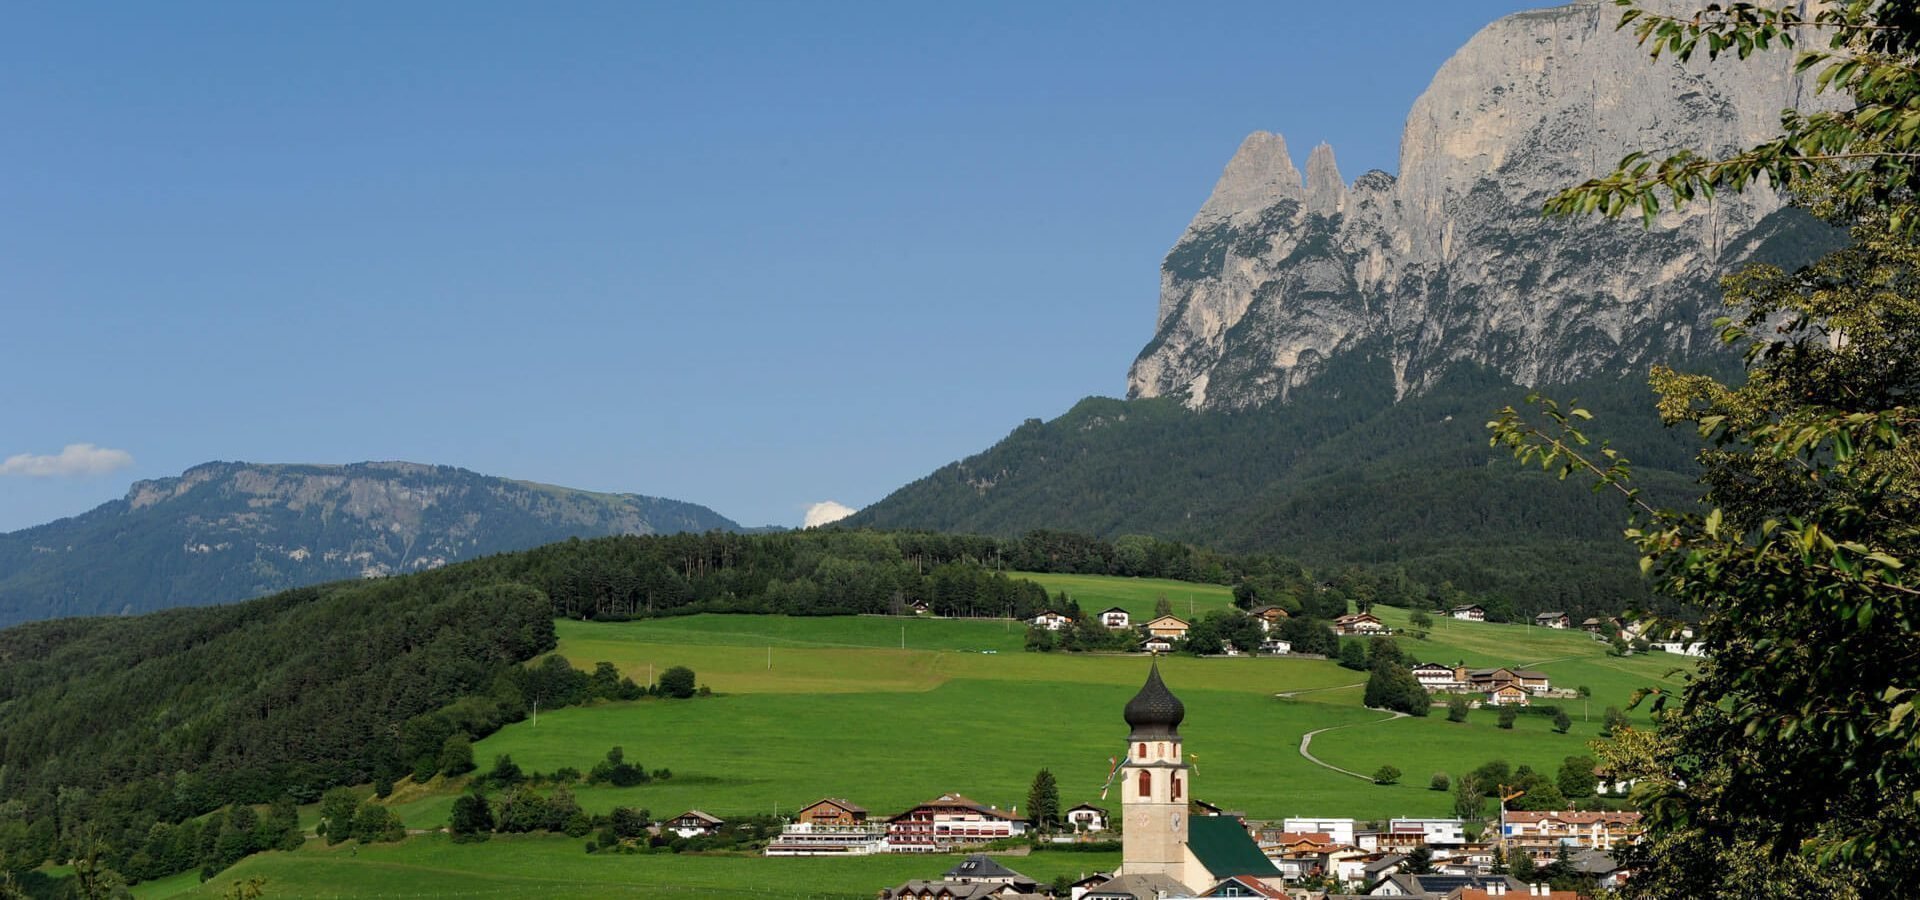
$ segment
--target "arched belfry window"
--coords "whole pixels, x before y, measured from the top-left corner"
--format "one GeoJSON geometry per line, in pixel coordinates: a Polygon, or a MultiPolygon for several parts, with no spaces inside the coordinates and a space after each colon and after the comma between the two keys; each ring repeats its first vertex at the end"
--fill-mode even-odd
{"type": "Polygon", "coordinates": [[[1139,758],[1144,760],[1147,755],[1147,745],[1143,742],[1138,744],[1137,754],[1139,758]]]}
{"type": "Polygon", "coordinates": [[[1151,796],[1151,771],[1143,770],[1139,772],[1138,783],[1138,795],[1143,799],[1151,796]]]}
{"type": "Polygon", "coordinates": [[[1172,776],[1171,787],[1171,800],[1177,800],[1181,799],[1182,783],[1180,778],[1177,774],[1172,776]]]}

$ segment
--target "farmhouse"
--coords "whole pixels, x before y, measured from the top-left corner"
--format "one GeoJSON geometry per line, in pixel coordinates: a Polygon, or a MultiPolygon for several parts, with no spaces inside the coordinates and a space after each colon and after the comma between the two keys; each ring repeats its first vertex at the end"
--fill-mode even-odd
{"type": "Polygon", "coordinates": [[[1456,674],[1456,667],[1437,663],[1421,663],[1411,668],[1412,675],[1427,691],[1463,690],[1465,686],[1456,674]]]}
{"type": "Polygon", "coordinates": [[[1054,611],[1049,610],[1041,613],[1028,620],[1028,624],[1034,627],[1055,631],[1073,626],[1073,618],[1054,611]]]}
{"type": "Polygon", "coordinates": [[[1487,690],[1487,704],[1493,706],[1529,706],[1531,702],[1531,692],[1516,682],[1502,682],[1487,690]]]}
{"type": "Polygon", "coordinates": [[[1589,617],[1581,623],[1582,630],[1595,634],[1603,634],[1611,630],[1612,626],[1609,621],[1596,617],[1589,617]]]}
{"type": "Polygon", "coordinates": [[[1170,653],[1174,646],[1170,639],[1156,636],[1148,638],[1142,642],[1141,649],[1150,653],[1170,653]]]}
{"type": "Polygon", "coordinates": [[[1011,812],[981,804],[957,793],[949,793],[887,819],[886,845],[889,852],[946,852],[958,844],[986,842],[1026,834],[1029,821],[1011,812]]]}
{"type": "Polygon", "coordinates": [[[1260,622],[1263,632],[1269,632],[1290,617],[1286,610],[1276,605],[1268,605],[1258,606],[1248,613],[1260,622]]]}
{"type": "Polygon", "coordinates": [[[1291,654],[1292,646],[1290,642],[1279,638],[1269,637],[1262,640],[1259,647],[1261,653],[1277,655],[1291,654]]]}
{"type": "Polygon", "coordinates": [[[1124,629],[1130,627],[1130,613],[1125,609],[1115,606],[1102,611],[1098,614],[1101,625],[1111,630],[1124,629]]]}
{"type": "Polygon", "coordinates": [[[722,819],[693,808],[663,823],[663,829],[672,831],[684,838],[716,834],[724,823],[722,819]]]}
{"type": "Polygon", "coordinates": [[[1334,619],[1332,624],[1336,633],[1343,635],[1367,635],[1384,633],[1387,629],[1381,621],[1370,613],[1358,613],[1340,616],[1334,619]]]}
{"type": "Polygon", "coordinates": [[[1571,620],[1568,614],[1563,611],[1544,611],[1534,616],[1533,623],[1537,626],[1559,629],[1570,628],[1571,620]]]}
{"type": "Polygon", "coordinates": [[[1074,830],[1086,832],[1097,832],[1107,830],[1108,824],[1108,810],[1084,803],[1066,810],[1064,819],[1068,826],[1074,830]]]}
{"type": "Polygon", "coordinates": [[[1547,691],[1551,689],[1550,678],[1546,673],[1534,670],[1503,668],[1468,670],[1464,679],[1472,690],[1489,692],[1500,684],[1511,682],[1534,692],[1547,691]]]}
{"type": "Polygon", "coordinates": [[[1184,639],[1190,628],[1190,623],[1170,614],[1157,617],[1145,623],[1143,627],[1147,635],[1151,637],[1158,637],[1174,640],[1184,639]]]}
{"type": "Polygon", "coordinates": [[[1484,622],[1486,617],[1484,608],[1478,605],[1453,606],[1448,615],[1457,620],[1484,622]]]}

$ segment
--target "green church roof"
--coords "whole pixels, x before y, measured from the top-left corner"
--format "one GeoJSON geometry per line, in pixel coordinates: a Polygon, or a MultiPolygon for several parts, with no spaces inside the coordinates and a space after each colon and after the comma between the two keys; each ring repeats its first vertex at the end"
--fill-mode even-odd
{"type": "Polygon", "coordinates": [[[1281,873],[1260,850],[1258,845],[1236,818],[1225,816],[1196,816],[1189,820],[1188,845],[1194,855],[1216,880],[1235,875],[1251,875],[1259,877],[1278,877],[1281,873]]]}

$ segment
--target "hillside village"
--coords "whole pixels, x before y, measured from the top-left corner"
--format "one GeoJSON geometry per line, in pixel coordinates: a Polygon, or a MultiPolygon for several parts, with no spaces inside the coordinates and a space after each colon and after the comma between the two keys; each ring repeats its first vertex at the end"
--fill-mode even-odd
{"type": "MultiPolygon", "coordinates": [[[[1378,896],[1480,900],[1487,897],[1526,896],[1572,900],[1593,888],[1616,887],[1633,874],[1613,853],[1627,849],[1640,834],[1640,813],[1608,810],[1508,811],[1489,821],[1455,818],[1399,819],[1364,824],[1351,818],[1294,818],[1265,823],[1190,797],[1195,770],[1186,762],[1178,729],[1185,710],[1153,667],[1142,690],[1123,710],[1130,729],[1127,755],[1110,780],[1121,789],[1121,815],[1087,803],[1068,810],[1048,843],[1108,839],[1118,829],[1124,857],[1119,869],[1043,885],[990,856],[973,853],[935,879],[913,880],[879,891],[880,900],[955,900],[1052,897],[1067,900],[1161,900],[1190,897],[1282,897],[1303,899],[1378,896]]],[[[1035,822],[950,793],[895,816],[876,820],[845,800],[826,798],[806,808],[767,852],[784,854],[954,851],[1028,835],[1035,822]]]]}

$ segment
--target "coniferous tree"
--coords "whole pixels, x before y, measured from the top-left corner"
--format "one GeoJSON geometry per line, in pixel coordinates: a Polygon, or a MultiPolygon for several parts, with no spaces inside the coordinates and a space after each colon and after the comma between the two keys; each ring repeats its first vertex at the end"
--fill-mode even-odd
{"type": "Polygon", "coordinates": [[[1042,768],[1035,775],[1027,798],[1028,806],[1027,815],[1037,829],[1051,830],[1057,827],[1060,819],[1059,794],[1056,779],[1048,769],[1042,768]]]}

